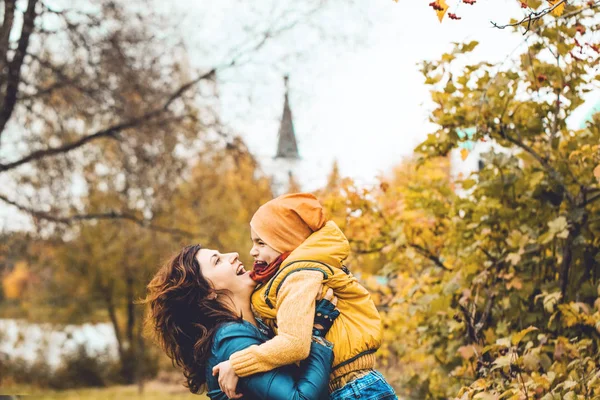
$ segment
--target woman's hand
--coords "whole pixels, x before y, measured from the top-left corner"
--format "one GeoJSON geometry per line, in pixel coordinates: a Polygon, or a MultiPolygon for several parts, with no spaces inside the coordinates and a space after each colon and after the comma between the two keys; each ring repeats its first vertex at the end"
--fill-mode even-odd
{"type": "Polygon", "coordinates": [[[236,393],[237,383],[238,385],[239,377],[235,373],[230,361],[228,360],[223,362],[222,362],[215,366],[212,371],[213,375],[214,376],[218,375],[218,381],[221,391],[230,399],[237,399],[242,397],[242,394],[236,393]]]}
{"type": "Polygon", "coordinates": [[[321,297],[322,290],[318,295],[315,310],[315,318],[313,328],[313,336],[324,337],[327,333],[340,313],[336,307],[337,301],[337,297],[335,297],[331,288],[329,288],[326,292],[322,299],[321,297]]]}

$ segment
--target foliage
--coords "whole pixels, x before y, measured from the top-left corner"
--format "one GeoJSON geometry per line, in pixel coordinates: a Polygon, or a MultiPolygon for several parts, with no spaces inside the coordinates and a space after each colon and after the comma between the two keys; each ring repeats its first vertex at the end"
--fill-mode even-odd
{"type": "MultiPolygon", "coordinates": [[[[163,161],[166,173],[181,165],[174,152],[176,145],[189,147],[200,131],[187,128],[201,117],[207,130],[210,107],[203,107],[202,112],[189,106],[192,99],[189,89],[199,82],[206,83],[198,93],[206,94],[215,75],[209,71],[193,80],[182,73],[179,59],[174,54],[164,55],[164,49],[174,49],[173,37],[149,11],[117,2],[94,2],[84,5],[72,1],[61,6],[42,0],[29,0],[20,5],[14,0],[2,1],[4,23],[0,29],[0,63],[1,67],[0,102],[3,108],[0,117],[0,176],[4,180],[0,200],[4,206],[10,205],[33,217],[34,224],[45,222],[71,223],[82,219],[115,218],[124,214],[134,220],[144,220],[131,209],[143,214],[144,204],[139,194],[133,203],[119,203],[96,210],[92,215],[84,213],[80,203],[72,198],[108,179],[121,190],[120,179],[115,179],[115,170],[126,168],[144,178],[145,167],[163,161]]],[[[140,189],[133,185],[131,192],[140,189]]]]}
{"type": "MultiPolygon", "coordinates": [[[[120,374],[124,383],[130,383],[144,375],[156,373],[158,348],[148,344],[143,336],[143,309],[135,303],[145,295],[145,286],[160,264],[183,245],[198,242],[209,248],[240,250],[240,256],[247,261],[250,235],[248,223],[251,215],[260,205],[271,198],[270,181],[261,176],[256,162],[241,140],[237,139],[229,144],[213,143],[196,156],[196,163],[183,170],[182,176],[170,175],[167,180],[162,179],[169,167],[149,167],[143,177],[124,168],[119,172],[125,188],[131,188],[143,182],[156,191],[146,203],[149,223],[169,228],[166,232],[137,225],[123,219],[91,221],[44,240],[36,240],[23,245],[29,239],[18,234],[11,236],[11,243],[17,248],[25,249],[21,255],[6,253],[8,274],[3,282],[8,294],[19,291],[20,317],[26,316],[34,321],[49,321],[55,323],[75,323],[109,321],[114,329],[121,365],[120,374]],[[26,285],[29,291],[21,291],[26,285]]],[[[99,208],[121,203],[129,203],[129,191],[93,187],[85,200],[85,213],[93,213],[99,208]]],[[[108,178],[99,182],[111,185],[108,178]]]]}
{"type": "Polygon", "coordinates": [[[471,51],[477,43],[457,44],[454,51],[443,55],[439,61],[423,63],[423,71],[435,105],[430,120],[440,127],[418,146],[419,161],[406,161],[391,178],[382,181],[379,187],[364,189],[347,182],[337,191],[320,194],[334,218],[343,225],[357,255],[353,261],[378,301],[385,317],[387,342],[379,354],[397,368],[402,395],[416,399],[584,399],[600,397],[600,181],[597,174],[600,156],[600,114],[594,114],[583,129],[570,130],[565,121],[583,102],[583,94],[596,87],[598,53],[579,44],[594,39],[585,33],[596,26],[593,12],[581,13],[540,27],[530,36],[528,48],[515,66],[493,65],[485,62],[464,66],[463,55],[471,51]],[[484,167],[456,183],[451,180],[448,168],[439,158],[460,150],[468,140],[493,143],[493,149],[482,157],[484,167]]]}
{"type": "MultiPolygon", "coordinates": [[[[592,1],[577,1],[569,2],[565,0],[514,0],[526,13],[525,17],[519,20],[514,20],[509,24],[500,26],[492,22],[493,25],[500,28],[504,28],[508,26],[521,26],[529,30],[533,24],[542,20],[545,16],[549,15],[557,18],[563,16],[566,9],[571,14],[586,9],[592,9],[597,7],[599,3],[592,1]]],[[[478,0],[459,0],[453,1],[450,5],[444,0],[434,0],[428,4],[435,12],[441,23],[446,14],[450,20],[459,20],[463,19],[454,12],[446,12],[450,10],[457,10],[463,5],[474,6],[478,0]]],[[[398,3],[400,0],[393,0],[398,3]]]]}
{"type": "Polygon", "coordinates": [[[2,281],[2,291],[5,299],[9,300],[12,299],[17,299],[22,297],[30,280],[30,274],[27,265],[23,262],[18,262],[10,273],[6,275],[2,281]]]}
{"type": "Polygon", "coordinates": [[[3,357],[0,363],[0,382],[3,388],[13,385],[26,384],[30,385],[34,384],[39,387],[64,390],[69,388],[94,387],[103,387],[108,385],[121,383],[122,379],[119,375],[118,365],[106,354],[90,354],[84,345],[80,344],[75,351],[65,356],[60,365],[56,368],[48,364],[41,351],[33,362],[19,357],[3,357]]]}

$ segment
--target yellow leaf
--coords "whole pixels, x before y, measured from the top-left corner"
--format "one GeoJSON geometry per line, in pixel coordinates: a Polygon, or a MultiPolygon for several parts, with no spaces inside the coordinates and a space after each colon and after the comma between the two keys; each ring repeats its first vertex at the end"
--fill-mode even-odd
{"type": "Polygon", "coordinates": [[[536,330],[538,330],[538,328],[531,326],[517,333],[512,336],[511,341],[513,345],[518,345],[525,335],[530,332],[536,330]]]}
{"type": "Polygon", "coordinates": [[[31,277],[28,266],[25,262],[20,261],[15,264],[13,271],[8,274],[2,281],[2,285],[5,297],[8,299],[19,299],[23,294],[31,277]]]}
{"type": "Polygon", "coordinates": [[[593,171],[594,176],[595,176],[599,183],[600,183],[600,164],[598,165],[597,165],[593,171]]]}
{"type": "Polygon", "coordinates": [[[461,155],[461,159],[464,161],[468,157],[469,153],[469,151],[467,149],[463,148],[464,149],[461,149],[460,153],[461,155]]]}
{"type": "Polygon", "coordinates": [[[556,4],[556,3],[560,1],[560,4],[555,8],[552,10],[552,14],[557,17],[562,15],[564,11],[565,7],[565,2],[562,0],[548,0],[548,2],[553,8],[556,4]]]}
{"type": "Polygon", "coordinates": [[[436,10],[436,13],[440,22],[442,22],[442,20],[445,14],[449,7],[446,2],[445,0],[438,0],[437,4],[438,3],[441,9],[442,10],[436,10]]]}

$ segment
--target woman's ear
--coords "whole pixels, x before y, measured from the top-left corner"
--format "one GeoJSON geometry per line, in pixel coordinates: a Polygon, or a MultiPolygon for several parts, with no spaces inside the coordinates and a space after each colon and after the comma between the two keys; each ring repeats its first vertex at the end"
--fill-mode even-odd
{"type": "Polygon", "coordinates": [[[207,299],[212,300],[216,300],[217,298],[217,293],[215,292],[210,292],[212,293],[208,294],[207,299]]]}

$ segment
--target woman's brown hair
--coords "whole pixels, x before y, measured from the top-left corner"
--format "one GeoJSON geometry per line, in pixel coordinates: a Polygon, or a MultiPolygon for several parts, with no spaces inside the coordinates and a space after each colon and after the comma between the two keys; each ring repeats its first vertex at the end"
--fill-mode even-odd
{"type": "Polygon", "coordinates": [[[206,369],[214,334],[222,323],[233,321],[239,321],[240,317],[216,299],[208,298],[208,295],[215,292],[210,283],[203,276],[196,256],[201,249],[201,245],[192,245],[187,247],[162,266],[147,286],[147,297],[141,302],[150,305],[145,323],[153,332],[159,344],[175,365],[182,368],[189,390],[193,393],[199,393],[206,382],[206,369]]]}

